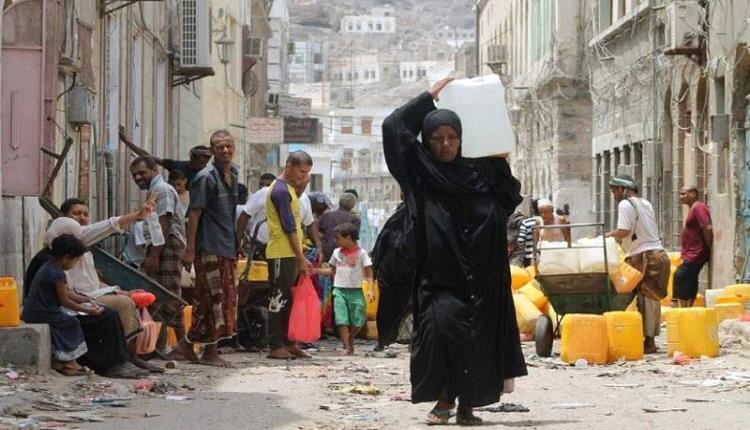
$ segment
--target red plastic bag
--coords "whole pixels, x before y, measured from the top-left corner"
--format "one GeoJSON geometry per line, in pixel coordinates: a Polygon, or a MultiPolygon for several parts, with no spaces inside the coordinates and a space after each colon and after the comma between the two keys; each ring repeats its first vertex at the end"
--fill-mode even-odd
{"type": "Polygon", "coordinates": [[[155,302],[156,298],[154,294],[147,292],[134,292],[130,294],[131,301],[132,300],[138,309],[143,309],[149,306],[155,302]]]}
{"type": "Polygon", "coordinates": [[[292,306],[289,319],[288,334],[289,340],[308,343],[318,340],[320,336],[321,312],[319,299],[311,280],[308,276],[304,276],[299,279],[297,286],[293,289],[292,296],[292,306]]]}
{"type": "Polygon", "coordinates": [[[135,345],[136,353],[140,355],[148,354],[154,351],[158,340],[162,324],[161,322],[157,322],[153,320],[148,310],[144,308],[140,311],[141,315],[141,324],[143,331],[137,335],[135,345]]]}

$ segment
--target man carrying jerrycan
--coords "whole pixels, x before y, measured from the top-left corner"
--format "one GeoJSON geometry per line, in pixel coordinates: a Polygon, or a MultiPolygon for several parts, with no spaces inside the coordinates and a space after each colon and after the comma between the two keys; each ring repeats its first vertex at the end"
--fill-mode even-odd
{"type": "Polygon", "coordinates": [[[643,273],[643,278],[637,287],[637,307],[643,318],[644,344],[644,353],[651,354],[658,352],[655,342],[660,330],[661,308],[660,300],[666,297],[670,266],[669,258],[661,243],[653,207],[649,201],[637,196],[639,185],[630,175],[617,175],[609,181],[610,190],[618,206],[617,229],[606,234],[609,237],[613,237],[620,241],[626,252],[626,262],[643,273]]]}

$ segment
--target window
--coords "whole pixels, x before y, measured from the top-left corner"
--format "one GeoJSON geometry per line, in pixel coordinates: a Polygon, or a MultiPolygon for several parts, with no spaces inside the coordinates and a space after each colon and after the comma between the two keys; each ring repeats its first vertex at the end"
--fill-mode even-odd
{"type": "Polygon", "coordinates": [[[373,121],[372,117],[362,117],[361,120],[361,130],[363,135],[371,135],[372,131],[372,121],[373,121]]]}
{"type": "Polygon", "coordinates": [[[438,52],[437,57],[438,60],[441,61],[445,59],[445,54],[442,52],[438,52]]]}
{"type": "Polygon", "coordinates": [[[310,174],[310,191],[313,192],[319,192],[323,191],[323,175],[321,174],[310,174]]]}
{"type": "Polygon", "coordinates": [[[382,31],[382,25],[379,21],[376,25],[376,30],[378,31],[382,31]]]}
{"type": "Polygon", "coordinates": [[[374,28],[373,22],[371,21],[369,22],[368,23],[368,30],[372,31],[374,28]]]}
{"type": "Polygon", "coordinates": [[[721,114],[725,113],[725,79],[722,75],[721,77],[715,77],[715,110],[717,114],[721,114]]]}
{"type": "Polygon", "coordinates": [[[243,46],[244,50],[243,55],[246,57],[260,57],[262,52],[262,39],[254,37],[248,37],[245,45],[243,46]]]}
{"type": "Polygon", "coordinates": [[[410,78],[414,77],[414,72],[413,70],[409,70],[409,76],[410,78]]]}
{"type": "Polygon", "coordinates": [[[727,183],[731,180],[729,179],[730,171],[728,162],[729,158],[729,142],[723,142],[721,147],[717,161],[717,194],[727,194],[727,183]]]}
{"type": "Polygon", "coordinates": [[[320,53],[314,53],[313,56],[313,63],[316,64],[322,64],[322,54],[320,53]]]}
{"type": "Polygon", "coordinates": [[[353,118],[351,117],[342,117],[341,121],[342,123],[341,130],[341,134],[353,134],[353,118]]]}
{"type": "Polygon", "coordinates": [[[599,27],[598,31],[602,32],[612,25],[613,21],[612,19],[613,9],[613,0],[598,0],[599,6],[599,27]]]}

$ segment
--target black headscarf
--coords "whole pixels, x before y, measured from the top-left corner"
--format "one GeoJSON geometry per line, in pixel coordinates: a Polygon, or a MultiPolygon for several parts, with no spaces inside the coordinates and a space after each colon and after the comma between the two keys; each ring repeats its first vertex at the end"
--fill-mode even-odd
{"type": "Polygon", "coordinates": [[[427,181],[452,194],[470,195],[485,192],[489,189],[495,194],[499,201],[504,203],[506,215],[510,214],[520,202],[520,197],[518,193],[520,186],[517,180],[513,178],[507,163],[499,171],[497,161],[490,158],[480,159],[470,159],[462,157],[462,142],[455,160],[447,163],[438,162],[432,155],[429,146],[430,137],[440,126],[448,126],[455,130],[461,140],[463,131],[460,118],[455,112],[445,109],[438,109],[427,113],[422,125],[422,136],[423,144],[421,148],[417,150],[417,156],[422,162],[427,174],[423,176],[427,181]]]}
{"type": "Polygon", "coordinates": [[[431,136],[440,126],[448,126],[455,130],[461,140],[462,136],[462,125],[459,116],[453,111],[445,109],[437,109],[427,114],[423,122],[422,129],[424,144],[428,144],[431,136]]]}

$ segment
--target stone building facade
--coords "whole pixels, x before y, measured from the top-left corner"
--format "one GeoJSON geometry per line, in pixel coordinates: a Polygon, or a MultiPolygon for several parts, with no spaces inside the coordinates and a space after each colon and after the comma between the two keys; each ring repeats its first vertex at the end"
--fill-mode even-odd
{"type": "MultiPolygon", "coordinates": [[[[511,158],[514,173],[523,183],[522,193],[528,198],[550,198],[558,208],[568,207],[573,221],[579,222],[591,221],[593,217],[590,190],[591,165],[590,161],[591,117],[591,101],[588,89],[588,72],[584,63],[585,51],[580,29],[584,25],[586,13],[581,2],[577,2],[576,7],[551,0],[530,1],[524,0],[503,1],[497,0],[479,0],[477,5],[478,41],[477,52],[480,74],[499,73],[507,88],[506,97],[517,138],[515,152],[511,158]]],[[[528,215],[530,208],[526,206],[519,208],[528,215]]]]}

